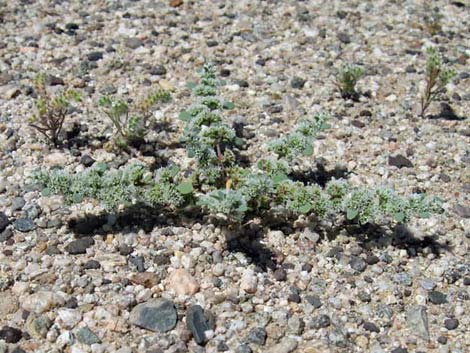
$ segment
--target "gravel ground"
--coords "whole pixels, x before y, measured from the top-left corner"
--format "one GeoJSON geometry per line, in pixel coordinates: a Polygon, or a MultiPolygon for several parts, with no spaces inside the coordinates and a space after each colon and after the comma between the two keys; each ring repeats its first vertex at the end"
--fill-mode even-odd
{"type": "Polygon", "coordinates": [[[443,16],[439,32],[430,35],[424,19],[427,13],[422,1],[214,1],[53,1],[0,1],[0,352],[117,352],[121,353],[194,352],[278,353],[301,352],[443,352],[462,353],[470,351],[470,268],[468,247],[470,235],[470,128],[467,115],[470,110],[470,3],[466,1],[432,1],[443,16]],[[443,198],[445,213],[423,220],[414,220],[406,227],[341,227],[335,223],[327,234],[301,219],[290,225],[265,227],[253,222],[242,234],[215,225],[205,219],[139,214],[103,215],[100,206],[91,201],[67,207],[60,197],[44,197],[28,188],[27,180],[33,171],[59,165],[77,173],[96,160],[121,166],[134,158],[155,166],[163,159],[182,161],[184,149],[170,147],[178,138],[178,113],[191,99],[185,85],[206,59],[214,61],[227,83],[222,94],[237,105],[228,118],[244,123],[248,147],[245,155],[253,161],[265,152],[263,143],[289,129],[302,114],[323,110],[332,113],[332,129],[315,142],[315,157],[303,161],[304,167],[323,170],[323,174],[340,175],[346,171],[348,179],[357,184],[392,186],[401,193],[421,191],[443,198]],[[174,90],[174,101],[156,114],[169,120],[175,130],[151,133],[148,140],[168,142],[154,154],[118,154],[107,145],[113,128],[95,105],[101,94],[114,93],[135,98],[156,83],[174,90]],[[83,102],[66,125],[68,143],[63,149],[51,149],[28,124],[34,103],[32,81],[37,72],[48,72],[52,90],[72,85],[83,94],[83,102]],[[458,74],[442,99],[432,105],[426,118],[416,117],[425,61],[422,48],[434,43],[458,74]],[[344,61],[362,65],[366,73],[357,86],[362,94],[358,102],[344,100],[336,90],[333,76],[344,61]]]}

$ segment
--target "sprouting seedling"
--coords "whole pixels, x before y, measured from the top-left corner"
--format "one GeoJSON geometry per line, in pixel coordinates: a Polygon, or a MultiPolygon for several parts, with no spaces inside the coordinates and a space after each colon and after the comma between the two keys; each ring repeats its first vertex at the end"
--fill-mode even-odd
{"type": "Polygon", "coordinates": [[[117,131],[115,138],[116,144],[120,147],[126,147],[130,144],[137,143],[143,141],[149,130],[149,121],[152,115],[153,109],[158,103],[165,103],[171,100],[170,92],[160,89],[150,94],[131,111],[128,103],[124,100],[108,96],[101,97],[98,103],[103,109],[104,113],[109,117],[117,131]]]}
{"type": "Polygon", "coordinates": [[[455,70],[444,66],[441,56],[433,46],[426,49],[427,57],[425,75],[426,75],[425,79],[426,83],[424,91],[421,97],[421,109],[420,116],[424,118],[425,113],[432,101],[433,101],[441,94],[445,92],[446,85],[452,81],[456,74],[455,70]]]}
{"type": "Polygon", "coordinates": [[[362,76],[364,72],[363,68],[349,64],[344,64],[340,69],[337,74],[336,79],[336,84],[343,98],[348,99],[357,99],[359,94],[356,90],[356,85],[358,81],[362,76]]]}
{"type": "Polygon", "coordinates": [[[36,112],[29,120],[30,126],[34,128],[47,138],[50,143],[55,146],[59,146],[59,136],[62,130],[65,120],[70,113],[70,109],[72,101],[80,102],[80,95],[75,91],[70,89],[61,91],[53,95],[48,92],[46,86],[46,76],[43,74],[39,74],[35,77],[34,86],[37,97],[35,102],[36,112]]]}

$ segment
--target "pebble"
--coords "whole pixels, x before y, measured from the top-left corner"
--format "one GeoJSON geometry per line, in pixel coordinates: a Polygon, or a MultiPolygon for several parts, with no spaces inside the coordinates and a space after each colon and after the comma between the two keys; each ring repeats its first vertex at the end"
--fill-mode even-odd
{"type": "Polygon", "coordinates": [[[357,256],[352,256],[349,262],[350,267],[354,270],[360,272],[364,272],[367,267],[367,263],[361,258],[357,256]]]}
{"type": "Polygon", "coordinates": [[[190,273],[183,269],[177,269],[169,276],[168,281],[168,288],[174,292],[179,296],[182,295],[186,295],[190,296],[193,295],[199,291],[200,287],[198,283],[190,273]]]}
{"type": "Polygon", "coordinates": [[[24,207],[26,202],[25,201],[22,197],[15,197],[12,202],[12,204],[10,208],[12,212],[19,210],[20,210],[24,207]]]}
{"type": "Polygon", "coordinates": [[[37,316],[33,314],[30,314],[27,319],[25,325],[25,329],[31,337],[38,339],[45,338],[49,330],[53,323],[46,315],[37,316]]]}
{"type": "Polygon", "coordinates": [[[102,342],[101,341],[99,337],[92,331],[87,327],[83,327],[78,329],[75,333],[77,340],[81,343],[88,345],[98,344],[102,342]]]}
{"type": "Polygon", "coordinates": [[[459,325],[459,321],[457,319],[451,318],[446,318],[444,322],[445,328],[448,330],[452,330],[456,329],[459,325]]]}
{"type": "Polygon", "coordinates": [[[306,80],[297,76],[294,76],[291,81],[291,87],[295,89],[302,89],[304,86],[306,82],[306,80]]]}
{"type": "Polygon", "coordinates": [[[23,335],[22,331],[16,328],[9,326],[3,326],[3,327],[0,331],[0,339],[5,341],[7,343],[16,343],[20,341],[23,335]]]}
{"type": "Polygon", "coordinates": [[[406,315],[407,323],[412,333],[414,333],[424,339],[429,340],[430,337],[428,319],[426,307],[417,305],[413,307],[408,310],[406,315]]]}
{"type": "Polygon", "coordinates": [[[318,295],[312,294],[314,295],[309,295],[305,296],[305,300],[310,304],[316,309],[320,308],[322,305],[322,303],[320,298],[318,295]]]}
{"type": "Polygon", "coordinates": [[[447,303],[447,297],[444,293],[437,291],[430,291],[428,294],[428,298],[430,302],[437,305],[447,303]]]}
{"type": "Polygon", "coordinates": [[[258,280],[256,276],[252,270],[245,270],[241,278],[240,285],[240,289],[244,290],[246,292],[251,294],[256,293],[258,284],[258,280]]]}
{"type": "Polygon", "coordinates": [[[87,55],[87,59],[92,62],[100,60],[103,58],[103,52],[97,51],[93,51],[95,52],[91,52],[87,55]]]}
{"type": "Polygon", "coordinates": [[[281,340],[281,342],[274,346],[269,349],[269,353],[290,353],[296,350],[298,345],[298,343],[296,339],[288,337],[286,337],[281,340]]]}
{"type": "Polygon", "coordinates": [[[275,270],[273,274],[274,278],[278,281],[286,281],[287,279],[287,275],[286,271],[282,268],[279,268],[275,270]]]}
{"type": "Polygon", "coordinates": [[[465,206],[460,204],[456,204],[454,207],[454,210],[457,215],[463,218],[470,218],[470,207],[465,206]]]}
{"type": "Polygon", "coordinates": [[[82,319],[82,315],[78,309],[64,308],[62,308],[57,311],[56,323],[59,327],[67,329],[71,329],[75,327],[82,319]]]}
{"type": "Polygon", "coordinates": [[[9,224],[10,222],[8,218],[5,214],[5,213],[0,211],[0,233],[4,231],[9,224]]]}
{"type": "Polygon", "coordinates": [[[208,319],[207,319],[203,309],[200,305],[193,305],[187,310],[186,317],[186,324],[188,328],[192,334],[194,339],[197,344],[203,344],[207,341],[206,332],[212,329],[208,319]]]}
{"type": "Polygon", "coordinates": [[[82,155],[80,159],[80,164],[81,164],[86,167],[91,167],[95,162],[95,160],[90,156],[86,154],[84,155],[82,155]]]}
{"type": "Polygon", "coordinates": [[[72,255],[85,254],[87,249],[94,245],[95,243],[94,239],[91,237],[85,237],[78,239],[70,242],[70,243],[65,246],[65,249],[68,253],[72,255]]]}
{"type": "Polygon", "coordinates": [[[53,292],[49,291],[39,291],[36,293],[34,293],[28,296],[23,300],[21,304],[22,308],[30,312],[33,312],[37,314],[41,314],[48,311],[53,308],[64,304],[64,299],[59,295],[53,292]]]}
{"type": "Polygon", "coordinates": [[[377,325],[371,322],[365,322],[363,325],[364,329],[367,331],[379,333],[380,331],[380,330],[377,325]]]}
{"type": "Polygon", "coordinates": [[[265,329],[262,327],[255,327],[249,331],[248,335],[246,339],[248,342],[259,345],[264,345],[266,341],[267,337],[267,333],[265,329]]]}
{"type": "Polygon", "coordinates": [[[33,220],[29,218],[20,218],[16,220],[14,224],[15,229],[21,232],[29,232],[37,228],[33,220]]]}
{"type": "Polygon", "coordinates": [[[153,299],[138,305],[133,308],[130,314],[129,320],[132,324],[148,330],[156,332],[158,331],[163,333],[171,330],[176,326],[177,320],[177,312],[174,304],[169,300],[161,298],[153,299]]]}
{"type": "Polygon", "coordinates": [[[399,154],[395,156],[389,156],[389,157],[388,161],[389,165],[394,166],[398,168],[404,168],[404,167],[408,168],[412,168],[413,166],[413,164],[409,159],[404,156],[400,154],[399,154]]]}

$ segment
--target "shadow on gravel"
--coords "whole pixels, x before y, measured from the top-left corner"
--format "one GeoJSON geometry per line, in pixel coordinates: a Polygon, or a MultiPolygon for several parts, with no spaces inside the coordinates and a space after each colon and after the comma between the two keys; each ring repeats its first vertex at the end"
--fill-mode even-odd
{"type": "Polygon", "coordinates": [[[467,119],[463,116],[458,116],[454,111],[450,105],[446,103],[441,103],[441,110],[438,114],[434,115],[430,115],[429,118],[435,120],[444,120],[461,121],[467,119]]]}
{"type": "Polygon", "coordinates": [[[407,226],[398,224],[391,229],[383,226],[372,224],[358,225],[347,222],[344,226],[349,234],[353,236],[357,239],[360,246],[367,249],[374,248],[384,248],[390,245],[399,249],[405,249],[409,257],[415,257],[423,253],[424,249],[428,249],[435,255],[439,257],[442,253],[452,251],[451,247],[446,243],[437,241],[438,235],[426,236],[421,239],[416,237],[407,226]]]}

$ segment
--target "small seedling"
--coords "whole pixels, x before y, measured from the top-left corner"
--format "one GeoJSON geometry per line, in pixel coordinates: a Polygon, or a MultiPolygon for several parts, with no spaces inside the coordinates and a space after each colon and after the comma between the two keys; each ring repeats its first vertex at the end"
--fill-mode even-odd
{"type": "Polygon", "coordinates": [[[358,81],[364,73],[364,71],[361,67],[348,64],[344,64],[340,69],[336,77],[336,84],[341,94],[344,99],[349,99],[358,100],[359,94],[356,90],[356,85],[358,81]]]}
{"type": "Polygon", "coordinates": [[[445,92],[446,85],[452,81],[456,74],[455,70],[444,66],[441,56],[433,46],[426,49],[427,56],[426,68],[425,72],[426,76],[426,85],[423,93],[421,97],[421,109],[420,116],[424,117],[426,111],[431,103],[438,98],[438,96],[445,92]]]}
{"type": "Polygon", "coordinates": [[[132,111],[126,101],[115,97],[105,96],[101,97],[98,103],[103,109],[104,113],[109,117],[117,131],[114,141],[118,147],[126,148],[130,145],[135,145],[141,143],[149,131],[151,117],[154,109],[158,103],[165,103],[171,100],[170,92],[160,89],[147,96],[144,100],[137,104],[132,111]]]}
{"type": "Polygon", "coordinates": [[[50,143],[55,146],[59,146],[59,136],[66,118],[70,113],[71,103],[80,101],[80,95],[76,91],[69,89],[64,91],[60,91],[54,95],[52,95],[47,91],[46,84],[46,76],[43,74],[38,74],[35,79],[34,84],[35,90],[37,97],[35,103],[37,113],[30,118],[30,126],[34,128],[47,138],[50,143]]]}

